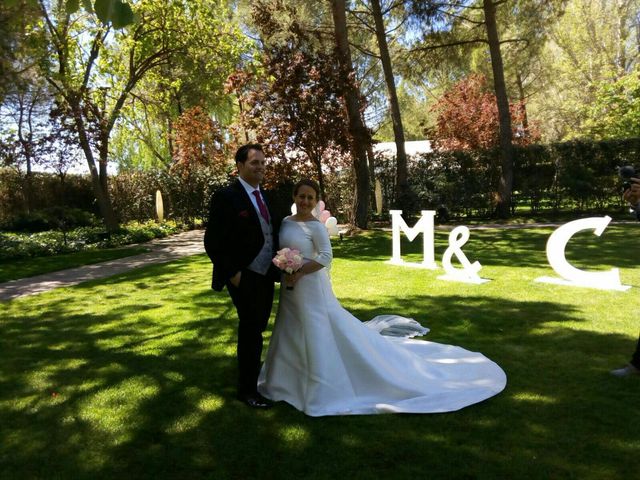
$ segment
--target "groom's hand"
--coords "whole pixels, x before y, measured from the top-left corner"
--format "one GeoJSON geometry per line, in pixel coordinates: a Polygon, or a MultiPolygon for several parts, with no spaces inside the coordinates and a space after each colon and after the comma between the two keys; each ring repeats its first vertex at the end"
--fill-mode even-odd
{"type": "Polygon", "coordinates": [[[239,288],[241,277],[241,271],[238,271],[234,276],[230,278],[230,282],[234,287],[239,288]]]}
{"type": "Polygon", "coordinates": [[[622,197],[633,206],[637,205],[640,200],[640,179],[633,177],[630,180],[630,188],[625,191],[622,197]]]}

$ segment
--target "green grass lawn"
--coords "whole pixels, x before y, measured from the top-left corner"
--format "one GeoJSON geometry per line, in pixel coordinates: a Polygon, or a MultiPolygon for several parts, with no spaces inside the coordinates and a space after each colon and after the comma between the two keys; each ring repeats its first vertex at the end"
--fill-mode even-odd
{"type": "Polygon", "coordinates": [[[150,250],[145,247],[130,247],[126,248],[109,249],[62,254],[53,256],[0,261],[0,283],[12,280],[24,278],[65,269],[112,260],[148,252],[150,250]]]}
{"type": "MultiPolygon", "coordinates": [[[[293,478],[334,479],[636,479],[640,470],[640,378],[618,379],[607,371],[628,361],[640,327],[640,270],[636,253],[640,224],[610,226],[601,237],[580,233],[570,245],[568,258],[584,268],[606,270],[619,266],[623,283],[634,286],[629,292],[607,292],[534,283],[535,277],[554,274],[546,262],[545,243],[552,229],[474,230],[464,250],[470,260],[482,262],[481,276],[493,281],[479,286],[436,280],[443,272],[385,265],[391,254],[390,233],[369,233],[335,242],[332,276],[335,291],[344,306],[364,321],[384,312],[410,315],[431,329],[425,340],[454,344],[483,353],[503,367],[509,380],[504,392],[484,402],[450,414],[392,415],[310,418],[283,403],[268,411],[254,411],[235,400],[235,312],[226,294],[209,290],[211,265],[204,255],[0,304],[0,478],[152,478],[270,479],[293,478]]],[[[446,246],[447,232],[436,232],[436,260],[440,260],[446,246]]],[[[406,247],[407,259],[420,260],[420,240],[406,247]]]]}

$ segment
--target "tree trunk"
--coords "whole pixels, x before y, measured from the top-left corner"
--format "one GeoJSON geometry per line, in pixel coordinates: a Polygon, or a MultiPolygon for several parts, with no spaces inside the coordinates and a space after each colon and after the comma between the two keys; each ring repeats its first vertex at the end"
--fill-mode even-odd
{"type": "Polygon", "coordinates": [[[504,75],[504,70],[496,21],[495,6],[492,0],[483,0],[483,5],[494,80],[494,88],[496,96],[500,128],[499,129],[501,157],[501,174],[498,191],[498,202],[496,212],[500,218],[509,218],[510,212],[513,178],[513,154],[511,119],[504,75]]]}
{"type": "Polygon", "coordinates": [[[173,160],[174,150],[173,137],[174,133],[173,128],[173,121],[169,115],[167,118],[167,142],[170,159],[169,160],[169,164],[170,166],[173,160]]]}
{"type": "Polygon", "coordinates": [[[320,191],[320,197],[326,204],[325,191],[325,185],[324,176],[322,170],[322,162],[320,157],[318,154],[314,154],[314,158],[313,163],[315,167],[318,180],[318,184],[320,191]]]}
{"type": "Polygon", "coordinates": [[[25,186],[25,197],[27,213],[31,213],[33,208],[32,153],[33,140],[31,118],[32,110],[28,108],[28,112],[25,104],[26,100],[26,95],[21,93],[18,100],[19,106],[19,117],[17,122],[18,132],[17,130],[18,138],[26,164],[25,186]],[[25,122],[29,125],[29,132],[25,138],[23,130],[23,126],[25,122]]]}
{"type": "MultiPolygon", "coordinates": [[[[237,95],[238,99],[238,103],[240,115],[240,118],[243,118],[244,111],[241,97],[238,93],[237,95]]],[[[250,138],[244,121],[243,120],[242,125],[245,139],[245,143],[250,143],[250,138]]]]}
{"type": "Polygon", "coordinates": [[[101,185],[103,192],[108,192],[108,146],[107,148],[108,136],[105,140],[104,133],[100,142],[99,155],[99,176],[101,185]]]}
{"type": "Polygon", "coordinates": [[[380,0],[371,0],[372,11],[375,23],[376,34],[387,90],[396,148],[396,190],[395,207],[405,210],[410,206],[406,204],[409,200],[408,189],[409,191],[407,167],[407,159],[405,149],[405,139],[393,72],[386,36],[386,33],[381,9],[380,0]]]}
{"type": "Polygon", "coordinates": [[[353,166],[355,175],[355,189],[354,202],[352,208],[352,221],[357,227],[367,229],[369,194],[369,174],[367,166],[367,145],[371,140],[360,114],[360,93],[355,81],[355,73],[353,69],[347,32],[345,0],[331,0],[332,11],[335,30],[335,37],[343,92],[349,119],[349,129],[352,139],[353,166]]]}
{"type": "MultiPolygon", "coordinates": [[[[375,155],[372,144],[370,141],[367,145],[367,156],[369,175],[370,188],[374,189],[375,183],[375,155]]],[[[370,211],[376,211],[375,195],[370,195],[370,202],[369,200],[370,207],[370,211]]]]}
{"type": "Polygon", "coordinates": [[[529,128],[527,111],[526,106],[526,100],[524,92],[523,84],[521,75],[519,71],[516,74],[516,78],[519,96],[520,107],[522,114],[522,121],[523,133],[526,139],[529,135],[529,128]]]}
{"type": "Polygon", "coordinates": [[[112,206],[108,190],[104,189],[103,184],[106,184],[106,163],[103,168],[102,162],[100,162],[100,173],[98,170],[90,144],[85,129],[79,105],[74,107],[74,118],[80,145],[85,155],[91,176],[93,190],[101,212],[107,232],[111,233],[118,230],[119,226],[112,206]]]}

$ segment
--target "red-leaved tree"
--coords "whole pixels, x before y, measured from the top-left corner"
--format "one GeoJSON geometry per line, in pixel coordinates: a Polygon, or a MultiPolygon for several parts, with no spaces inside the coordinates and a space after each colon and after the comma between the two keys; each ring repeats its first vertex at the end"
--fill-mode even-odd
{"type": "Polygon", "coordinates": [[[185,111],[177,120],[174,125],[173,144],[173,161],[168,173],[170,180],[167,184],[170,191],[171,203],[175,212],[180,212],[183,221],[193,224],[195,218],[203,218],[203,213],[213,186],[220,183],[222,178],[226,177],[229,167],[228,152],[220,125],[216,122],[200,107],[196,106],[185,111]]]}
{"type": "MultiPolygon", "coordinates": [[[[475,73],[458,82],[440,98],[432,108],[437,115],[436,126],[426,132],[433,140],[435,147],[444,150],[465,150],[497,148],[500,144],[498,111],[495,95],[489,87],[486,77],[475,73]]],[[[535,127],[524,127],[524,110],[519,102],[510,104],[510,108],[512,123],[512,140],[514,144],[525,145],[537,141],[540,137],[539,133],[535,127]]]]}
{"type": "MultiPolygon", "coordinates": [[[[291,179],[295,176],[310,176],[318,181],[323,198],[325,190],[325,176],[339,167],[348,167],[348,156],[350,142],[348,124],[337,62],[332,48],[325,46],[322,38],[299,23],[292,10],[287,18],[293,19],[289,26],[280,24],[279,12],[266,2],[255,2],[253,9],[253,18],[265,41],[259,63],[262,71],[259,76],[247,71],[240,71],[229,77],[226,90],[237,95],[241,111],[241,128],[252,132],[258,142],[263,143],[269,157],[273,160],[265,180],[267,186],[291,179]]],[[[290,9],[294,7],[279,6],[290,9]]]]}
{"type": "Polygon", "coordinates": [[[201,166],[208,166],[225,171],[227,161],[225,143],[220,125],[211,118],[199,105],[185,111],[177,120],[174,125],[173,147],[174,146],[172,170],[177,171],[183,174],[194,167],[201,166]]]}

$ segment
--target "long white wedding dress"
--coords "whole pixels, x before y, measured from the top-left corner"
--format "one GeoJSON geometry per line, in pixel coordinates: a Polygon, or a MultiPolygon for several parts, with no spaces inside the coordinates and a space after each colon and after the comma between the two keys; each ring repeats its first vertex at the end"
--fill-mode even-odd
{"type": "Polygon", "coordinates": [[[273,401],[284,401],[311,416],[393,413],[432,413],[453,411],[484,400],[502,391],[506,384],[506,375],[499,366],[481,354],[455,346],[389,335],[408,330],[410,335],[423,334],[428,331],[413,320],[395,316],[386,316],[363,323],[341,307],[332,290],[328,270],[332,257],[330,241],[325,227],[319,221],[297,222],[288,217],[283,221],[280,232],[280,247],[298,248],[306,259],[312,259],[327,267],[302,277],[291,291],[281,287],[279,306],[273,333],[258,383],[259,392],[273,401]]]}

